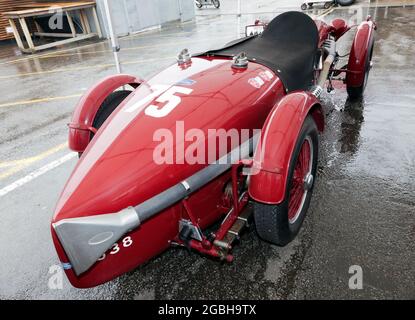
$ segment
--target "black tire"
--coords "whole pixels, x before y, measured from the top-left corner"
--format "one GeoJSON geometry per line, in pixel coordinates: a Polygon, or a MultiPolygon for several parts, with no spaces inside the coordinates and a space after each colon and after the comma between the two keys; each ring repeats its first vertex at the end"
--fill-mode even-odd
{"type": "MultiPolygon", "coordinates": [[[[369,48],[368,54],[366,58],[365,67],[365,74],[364,81],[362,85],[358,87],[352,87],[347,85],[347,90],[348,96],[351,101],[354,101],[359,99],[362,97],[367,84],[370,71],[371,67],[371,61],[373,56],[374,44],[374,40],[372,40],[372,42],[369,48]]],[[[347,83],[347,78],[346,81],[347,83]]]]}
{"type": "Polygon", "coordinates": [[[202,8],[202,4],[200,2],[196,1],[196,6],[199,10],[200,9],[202,8]]]}
{"type": "Polygon", "coordinates": [[[311,200],[317,170],[318,154],[318,132],[317,127],[312,117],[308,116],[304,123],[295,146],[293,156],[290,163],[289,169],[288,182],[284,201],[280,204],[276,205],[271,205],[255,202],[254,205],[254,216],[257,232],[260,238],[275,245],[284,246],[294,239],[298,233],[304,220],[307,211],[311,200]],[[303,144],[306,139],[312,143],[312,152],[313,158],[311,166],[311,173],[314,178],[309,189],[305,196],[303,204],[300,208],[296,220],[291,223],[288,217],[288,209],[290,197],[290,193],[295,166],[303,144]]]}
{"type": "Polygon", "coordinates": [[[94,119],[93,126],[94,128],[98,130],[113,112],[121,103],[123,101],[128,97],[131,92],[132,91],[124,90],[119,90],[121,91],[116,91],[110,94],[104,101],[98,110],[98,111],[94,119]]]}
{"type": "Polygon", "coordinates": [[[307,8],[307,4],[305,3],[304,2],[301,6],[301,10],[306,10],[307,8]]]}
{"type": "MultiPolygon", "coordinates": [[[[128,97],[131,91],[125,90],[119,90],[121,91],[116,91],[110,94],[103,102],[98,110],[93,123],[93,128],[98,130],[113,112],[121,103],[123,101],[128,97]]],[[[91,131],[90,141],[95,136],[91,131]]],[[[79,153],[79,157],[81,157],[82,153],[79,153]]]]}
{"type": "Polygon", "coordinates": [[[212,2],[215,8],[218,9],[220,6],[220,1],[218,0],[212,0],[212,2]]]}
{"type": "Polygon", "coordinates": [[[354,0],[336,0],[337,3],[342,6],[347,6],[351,5],[356,1],[354,0]]]}

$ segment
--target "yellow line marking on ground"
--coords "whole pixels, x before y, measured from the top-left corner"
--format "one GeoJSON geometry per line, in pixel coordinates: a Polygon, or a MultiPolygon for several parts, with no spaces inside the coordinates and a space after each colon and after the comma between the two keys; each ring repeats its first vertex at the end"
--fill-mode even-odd
{"type": "Polygon", "coordinates": [[[333,7],[329,8],[326,12],[321,13],[323,14],[318,15],[318,17],[323,17],[329,14],[330,13],[332,13],[335,9],[335,7],[333,7]]]}
{"type": "MultiPolygon", "coordinates": [[[[174,45],[186,44],[201,43],[206,42],[206,39],[203,39],[199,40],[192,40],[194,41],[189,40],[180,42],[175,42],[167,43],[152,45],[138,46],[122,48],[121,52],[138,50],[139,49],[145,49],[162,47],[174,45]]],[[[98,51],[91,51],[72,53],[61,54],[51,55],[44,57],[40,57],[40,59],[44,59],[55,58],[71,56],[81,55],[88,54],[86,55],[91,55],[99,53],[112,53],[112,50],[102,50],[98,51]]],[[[232,37],[230,36],[223,36],[219,37],[214,38],[216,39],[224,39],[232,37]]]]}
{"type": "MultiPolygon", "coordinates": [[[[51,70],[35,72],[28,73],[24,73],[13,75],[4,76],[0,76],[0,79],[6,79],[17,78],[25,76],[39,75],[46,74],[50,74],[63,72],[78,71],[111,67],[115,66],[115,63],[111,63],[107,64],[95,65],[91,66],[79,67],[66,68],[51,70]]],[[[149,59],[138,60],[132,61],[127,61],[120,63],[123,64],[139,64],[147,62],[151,62],[163,60],[173,59],[175,57],[169,56],[171,57],[164,57],[149,59]]]]}
{"type": "Polygon", "coordinates": [[[75,98],[81,97],[82,95],[80,92],[79,94],[67,95],[69,96],[50,97],[42,98],[29,100],[19,101],[7,103],[0,104],[0,108],[4,108],[13,106],[24,105],[39,103],[46,102],[61,100],[65,100],[75,98]]]}
{"type": "MultiPolygon", "coordinates": [[[[28,57],[21,58],[9,61],[1,62],[0,61],[0,65],[4,65],[13,64],[34,59],[41,58],[46,58],[51,55],[53,56],[62,53],[83,49],[88,47],[97,46],[107,43],[109,43],[109,40],[104,40],[95,43],[91,43],[76,47],[61,50],[42,54],[35,54],[28,57]]],[[[156,30],[151,30],[144,32],[131,35],[119,38],[119,41],[126,41],[136,37],[145,36],[151,36],[152,39],[157,38],[169,37],[181,35],[192,34],[196,34],[193,31],[176,33],[172,34],[167,34],[153,35],[149,33],[160,32],[160,28],[156,30]]],[[[162,31],[166,31],[173,30],[180,27],[174,27],[162,29],[162,31]]]]}
{"type": "Polygon", "coordinates": [[[11,168],[6,171],[0,174],[0,180],[7,178],[19,172],[28,167],[34,163],[38,162],[58,152],[67,148],[67,143],[63,143],[35,156],[23,159],[11,161],[4,162],[0,162],[0,169],[7,168],[11,168]]]}
{"type": "Polygon", "coordinates": [[[22,178],[15,181],[12,184],[8,185],[0,190],[0,198],[30,182],[39,177],[58,167],[63,164],[75,158],[76,158],[77,153],[69,153],[64,156],[54,161],[49,163],[42,167],[30,173],[22,178]]]}
{"type": "Polygon", "coordinates": [[[31,56],[23,58],[21,58],[9,61],[1,62],[0,65],[4,65],[13,64],[21,62],[30,60],[44,57],[52,54],[56,54],[62,52],[66,52],[75,50],[85,48],[92,46],[97,45],[104,43],[105,42],[100,42],[96,43],[88,44],[78,47],[65,49],[47,53],[39,54],[32,54],[31,56]]]}
{"type": "MultiPolygon", "coordinates": [[[[144,37],[148,36],[152,39],[157,38],[169,37],[174,36],[190,34],[195,34],[195,32],[193,31],[180,32],[172,34],[164,34],[154,35],[154,33],[160,33],[165,31],[169,31],[177,29],[186,24],[192,23],[195,21],[190,21],[188,22],[182,23],[179,25],[166,28],[151,30],[140,32],[123,37],[119,37],[119,41],[126,41],[132,38],[144,37]]],[[[43,54],[35,54],[28,57],[18,59],[4,62],[0,63],[0,65],[11,64],[29,60],[39,58],[44,58],[50,55],[53,55],[61,53],[68,52],[85,48],[95,46],[102,45],[110,40],[105,40],[94,43],[91,43],[76,47],[64,49],[52,52],[48,52],[43,54]]],[[[215,18],[212,20],[216,20],[219,18],[215,18]]]]}
{"type": "Polygon", "coordinates": [[[315,15],[313,14],[309,14],[309,16],[316,18],[320,18],[325,16],[334,11],[335,9],[335,7],[330,7],[332,8],[329,8],[325,10],[319,14],[315,15]]]}
{"type": "Polygon", "coordinates": [[[12,75],[4,76],[0,76],[0,79],[9,79],[35,75],[50,74],[63,72],[72,71],[78,71],[91,69],[98,68],[104,68],[114,66],[114,64],[100,64],[102,65],[97,65],[81,67],[66,68],[51,70],[34,72],[24,73],[12,75]]]}

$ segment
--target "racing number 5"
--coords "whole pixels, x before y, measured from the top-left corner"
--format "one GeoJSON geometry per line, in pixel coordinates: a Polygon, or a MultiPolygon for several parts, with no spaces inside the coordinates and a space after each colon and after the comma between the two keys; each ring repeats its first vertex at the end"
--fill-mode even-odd
{"type": "Polygon", "coordinates": [[[167,116],[171,112],[181,103],[181,97],[174,94],[181,93],[187,95],[189,95],[193,90],[189,88],[182,87],[176,86],[172,86],[172,87],[159,96],[155,101],[161,103],[167,103],[161,107],[154,105],[148,106],[145,110],[145,114],[152,117],[159,118],[167,116]]]}

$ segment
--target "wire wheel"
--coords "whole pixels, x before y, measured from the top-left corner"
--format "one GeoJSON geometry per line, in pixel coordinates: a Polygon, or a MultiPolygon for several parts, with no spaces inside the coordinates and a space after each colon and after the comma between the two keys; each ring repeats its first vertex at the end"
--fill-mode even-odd
{"type": "Polygon", "coordinates": [[[282,203],[276,204],[269,204],[258,202],[254,202],[254,214],[256,229],[259,236],[264,240],[277,245],[283,246],[293,240],[298,233],[305,218],[306,213],[309,207],[311,199],[317,170],[318,150],[318,131],[315,123],[312,117],[308,116],[305,121],[298,137],[290,162],[285,197],[282,203]]]}
{"type": "Polygon", "coordinates": [[[304,205],[308,190],[310,189],[314,178],[312,174],[313,152],[313,145],[309,136],[304,140],[304,142],[299,153],[298,157],[291,183],[291,186],[289,198],[288,218],[291,225],[296,222],[304,206],[304,205]]]}

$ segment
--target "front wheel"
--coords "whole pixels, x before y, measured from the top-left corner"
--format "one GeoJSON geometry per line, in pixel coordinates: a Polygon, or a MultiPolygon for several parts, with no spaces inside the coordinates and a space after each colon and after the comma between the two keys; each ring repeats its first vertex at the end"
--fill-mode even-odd
{"type": "Polygon", "coordinates": [[[220,1],[218,0],[212,0],[212,2],[215,8],[218,9],[220,6],[220,1]]]}
{"type": "MultiPolygon", "coordinates": [[[[100,129],[103,124],[107,119],[115,110],[131,93],[131,91],[125,90],[119,90],[121,91],[116,91],[110,94],[104,101],[98,110],[96,115],[94,119],[92,127],[96,129],[96,130],[100,129]]],[[[90,140],[95,136],[91,131],[90,140]]],[[[79,157],[81,157],[83,152],[78,153],[79,157]]]]}
{"type": "Polygon", "coordinates": [[[196,7],[199,9],[203,8],[202,7],[202,3],[198,1],[195,1],[196,7]]]}
{"type": "Polygon", "coordinates": [[[254,216],[257,232],[262,239],[277,245],[283,246],[292,241],[299,231],[303,222],[311,200],[317,170],[318,150],[318,131],[315,123],[312,117],[308,116],[305,121],[302,128],[295,146],[293,154],[291,158],[286,189],[285,198],[282,203],[275,205],[270,205],[256,202],[254,205],[254,216]]]}

